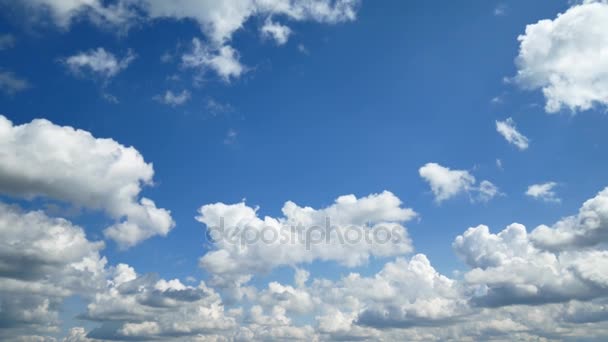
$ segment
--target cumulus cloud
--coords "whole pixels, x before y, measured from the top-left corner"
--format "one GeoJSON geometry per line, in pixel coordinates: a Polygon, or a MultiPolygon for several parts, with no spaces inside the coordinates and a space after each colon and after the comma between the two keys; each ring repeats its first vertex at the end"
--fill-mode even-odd
{"type": "Polygon", "coordinates": [[[184,90],[180,93],[175,93],[171,90],[167,90],[163,95],[158,95],[153,98],[159,102],[173,107],[182,105],[189,101],[191,97],[190,91],[184,90]]]}
{"type": "Polygon", "coordinates": [[[292,32],[290,28],[286,26],[279,23],[273,22],[269,17],[264,24],[261,29],[262,37],[274,39],[277,44],[281,45],[285,44],[288,40],[292,32]]]}
{"type": "Polygon", "coordinates": [[[539,246],[549,249],[573,249],[592,246],[608,242],[608,187],[600,192],[593,198],[586,201],[579,210],[577,215],[566,217],[557,222],[551,226],[542,225],[532,232],[532,240],[539,246]]]}
{"type": "Polygon", "coordinates": [[[483,225],[468,229],[464,234],[457,237],[453,245],[455,250],[472,269],[465,276],[466,283],[478,286],[476,296],[471,300],[475,305],[495,307],[517,304],[536,305],[574,300],[588,300],[608,295],[607,278],[598,275],[602,273],[591,265],[600,265],[600,271],[608,261],[608,251],[577,251],[556,253],[539,248],[535,244],[533,237],[536,230],[529,235],[522,224],[512,224],[497,234],[490,233],[488,227],[483,225]]]}
{"type": "Polygon", "coordinates": [[[516,61],[518,69],[516,80],[523,87],[531,89],[542,89],[546,101],[545,110],[551,114],[566,108],[574,112],[588,110],[597,105],[608,106],[608,61],[605,57],[608,53],[608,3],[601,1],[586,1],[570,8],[565,12],[552,19],[541,20],[526,27],[525,33],[518,38],[520,42],[520,50],[516,61]]]}
{"type": "Polygon", "coordinates": [[[198,70],[203,74],[211,70],[218,74],[225,82],[230,82],[232,79],[240,77],[247,69],[240,62],[240,57],[238,52],[229,45],[222,46],[217,48],[205,45],[197,38],[193,38],[192,43],[192,48],[191,52],[187,53],[182,56],[182,66],[186,68],[193,68],[198,70]]]}
{"type": "Polygon", "coordinates": [[[64,62],[71,72],[77,75],[84,75],[88,74],[106,79],[110,79],[128,67],[131,62],[136,58],[135,54],[129,50],[126,55],[121,59],[118,58],[113,54],[100,47],[101,48],[94,49],[71,56],[65,59],[64,62]]]}
{"type": "Polygon", "coordinates": [[[99,252],[104,246],[103,242],[92,242],[87,239],[83,230],[65,220],[50,218],[40,211],[26,212],[17,207],[0,203],[0,319],[3,329],[0,330],[0,339],[9,340],[34,333],[45,334],[58,330],[60,305],[65,298],[74,294],[93,293],[104,285],[104,269],[106,262],[105,258],[100,257],[99,252]]]}
{"type": "Polygon", "coordinates": [[[494,184],[489,181],[485,180],[479,183],[479,186],[475,186],[477,182],[474,176],[465,170],[454,170],[435,163],[428,163],[419,169],[419,175],[427,182],[428,182],[435,197],[435,201],[439,203],[463,193],[469,194],[472,200],[488,201],[500,194],[499,190],[494,184]]]}
{"type": "Polygon", "coordinates": [[[11,196],[28,199],[43,197],[70,203],[74,206],[102,210],[117,221],[105,230],[106,237],[113,239],[122,247],[129,247],[155,235],[166,236],[175,225],[168,210],[157,208],[154,202],[147,198],[138,198],[142,185],[151,185],[154,173],[152,165],[145,162],[141,154],[134,147],[126,147],[111,139],[99,139],[85,131],[66,126],[58,126],[44,119],[38,119],[22,125],[15,125],[4,116],[0,116],[0,148],[3,152],[0,156],[0,193],[11,196]]]}
{"type": "Polygon", "coordinates": [[[26,89],[30,86],[28,81],[24,79],[17,77],[13,72],[0,70],[0,91],[8,95],[13,95],[18,92],[22,91],[26,89]]]}
{"type": "Polygon", "coordinates": [[[469,229],[455,239],[453,246],[456,253],[473,269],[465,274],[466,283],[477,287],[472,302],[481,306],[497,307],[517,304],[532,305],[567,302],[573,300],[588,301],[608,297],[608,279],[606,271],[608,266],[608,251],[603,247],[607,241],[608,189],[604,189],[598,195],[584,203],[577,215],[563,218],[551,226],[541,225],[528,233],[525,226],[515,223],[496,234],[491,233],[488,227],[483,225],[469,229]]]}
{"type": "Polygon", "coordinates": [[[527,196],[547,202],[561,202],[561,199],[557,195],[554,189],[558,184],[554,182],[546,182],[548,183],[536,184],[530,185],[527,190],[526,193],[527,196]]]}
{"type": "Polygon", "coordinates": [[[511,118],[509,118],[504,121],[496,121],[496,128],[497,132],[501,134],[509,143],[514,145],[520,150],[526,150],[529,145],[529,141],[527,137],[526,137],[517,130],[514,120],[511,118]]]}
{"type": "Polygon", "coordinates": [[[87,307],[87,311],[81,318],[103,323],[89,333],[88,337],[101,340],[158,339],[166,339],[182,336],[193,336],[221,332],[235,327],[235,320],[224,313],[224,307],[218,294],[202,282],[196,287],[184,285],[177,279],[169,280],[161,279],[154,275],[138,275],[133,268],[127,265],[121,264],[114,269],[114,273],[107,283],[106,288],[98,292],[93,300],[87,307]]]}
{"type": "Polygon", "coordinates": [[[231,279],[256,272],[263,272],[282,265],[295,265],[319,260],[334,261],[349,267],[359,266],[367,262],[371,256],[386,257],[404,254],[413,251],[406,229],[400,224],[411,219],[416,215],[413,210],[401,207],[402,201],[389,191],[360,198],[351,195],[341,196],[331,206],[320,209],[301,207],[290,201],[286,202],[282,209],[283,217],[259,217],[257,213],[258,209],[249,207],[244,203],[232,204],[216,203],[202,206],[199,210],[200,215],[196,219],[206,225],[209,233],[214,240],[213,249],[202,257],[200,261],[201,266],[219,277],[231,279]]]}

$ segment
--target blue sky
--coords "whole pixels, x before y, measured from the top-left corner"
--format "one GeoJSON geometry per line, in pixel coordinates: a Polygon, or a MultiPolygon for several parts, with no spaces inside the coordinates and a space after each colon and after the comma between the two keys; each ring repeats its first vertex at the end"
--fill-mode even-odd
{"type": "MultiPolygon", "coordinates": [[[[4,13],[0,22],[0,112],[13,124],[1,135],[0,202],[19,206],[23,212],[41,210],[47,219],[62,217],[83,229],[89,241],[104,241],[106,247],[95,252],[107,258],[101,283],[115,281],[117,264],[128,264],[137,274],[136,283],[150,273],[194,287],[201,281],[218,293],[227,320],[249,332],[239,338],[238,329],[201,329],[178,335],[146,316],[114,321],[86,307],[95,295],[111,289],[70,290],[70,295],[57,297],[59,330],[32,330],[38,336],[82,338],[186,340],[218,336],[230,339],[277,339],[256,320],[284,309],[291,323],[272,327],[284,337],[310,339],[422,339],[429,334],[439,339],[488,338],[518,338],[579,339],[608,334],[604,323],[606,292],[588,297],[577,294],[583,284],[553,286],[550,279],[498,280],[496,274],[519,274],[505,255],[473,255],[503,248],[494,245],[497,235],[458,246],[454,240],[469,228],[484,224],[495,235],[516,221],[526,226],[534,253],[575,261],[554,266],[563,273],[581,266],[588,253],[605,257],[605,234],[592,232],[608,229],[601,193],[608,168],[605,112],[608,98],[601,90],[608,82],[608,70],[601,57],[608,47],[608,36],[590,25],[608,17],[606,2],[532,1],[409,2],[405,1],[290,1],[288,10],[267,9],[262,1],[228,1],[226,6],[250,6],[243,18],[210,1],[183,1],[168,5],[150,0],[73,2],[58,0],[29,0],[20,5],[0,1],[4,13]],[[199,259],[224,247],[205,241],[205,219],[194,220],[201,206],[217,203],[258,207],[257,216],[282,218],[285,201],[317,210],[331,206],[340,195],[369,196],[383,214],[383,190],[402,201],[397,207],[414,209],[418,216],[396,220],[371,213],[367,221],[397,223],[406,227],[412,242],[409,251],[391,252],[384,256],[364,255],[365,263],[347,266],[335,259],[309,254],[285,263],[279,250],[276,265],[245,266],[236,273],[224,274],[199,259]],[[309,287],[295,288],[314,303],[326,301],[312,280],[325,278],[341,289],[351,271],[374,280],[391,263],[415,264],[416,252],[425,255],[438,275],[456,283],[432,299],[449,300],[449,307],[438,306],[439,316],[425,316],[423,308],[400,307],[416,313],[389,319],[383,300],[360,298],[356,308],[331,308],[312,303],[312,309],[290,309],[284,302],[264,300],[264,291],[272,281],[293,287],[294,268],[310,272],[309,287]],[[130,160],[134,176],[122,184],[120,177],[95,184],[111,158],[78,147],[80,135],[64,145],[62,136],[33,136],[64,125],[87,131],[97,145],[101,138],[110,138],[121,153],[131,146],[146,162],[130,160]],[[511,286],[524,285],[537,287],[538,297],[503,294],[487,321],[502,322],[501,328],[466,326],[482,317],[478,303],[511,286]],[[593,321],[590,335],[558,313],[586,307],[604,318],[593,321]],[[128,241],[103,232],[119,222],[132,224],[149,236],[128,241]],[[150,198],[171,223],[139,218],[140,198],[150,198]],[[564,324],[527,324],[522,311],[529,305],[550,317],[560,317],[564,324]],[[571,220],[559,220],[574,215],[589,198],[601,203],[591,208],[600,225],[589,229],[582,214],[571,220]],[[320,318],[336,313],[347,315],[348,327],[329,331],[320,318]],[[497,130],[497,122],[506,123],[510,133],[527,141],[523,148],[497,130]],[[136,184],[142,189],[124,198],[112,191],[136,184]],[[291,33],[285,36],[262,33],[269,23],[291,33]],[[21,125],[32,132],[19,140],[8,137],[21,125]],[[258,304],[264,310],[238,316],[228,311],[241,308],[246,312],[258,304]],[[126,324],[142,324],[145,329],[127,337],[126,324]],[[46,118],[51,126],[35,131],[32,120],[46,118]],[[252,280],[230,285],[223,283],[238,276],[250,276],[252,280]],[[221,23],[237,21],[233,29],[221,32],[221,23]],[[492,186],[484,198],[480,186],[484,180],[492,186]],[[315,11],[312,4],[325,4],[330,12],[315,11]],[[485,264],[479,260],[504,260],[503,264],[485,264]],[[235,55],[218,60],[229,47],[235,55]],[[544,18],[552,24],[536,32],[544,18]],[[145,164],[153,168],[153,176],[146,177],[145,164]],[[570,67],[580,61],[594,67],[570,67]],[[233,291],[250,294],[232,299],[233,291]],[[464,314],[467,323],[451,321],[464,314]],[[585,236],[563,242],[563,236],[585,236]],[[188,64],[188,56],[197,59],[198,65],[188,64]],[[549,233],[534,228],[549,225],[549,233]],[[200,39],[200,52],[192,39],[200,39]]],[[[29,323],[11,323],[26,303],[0,314],[10,328],[0,335],[9,340],[25,335],[29,323]]],[[[259,252],[242,257],[264,261],[274,247],[262,245],[259,252]]],[[[598,268],[596,288],[605,288],[606,268],[598,268]]],[[[538,266],[538,261],[527,255],[509,255],[538,266]]],[[[423,286],[414,281],[394,282],[391,286],[423,286]]],[[[16,239],[8,228],[0,231],[6,240],[16,239]]],[[[391,302],[423,300],[415,294],[391,302]]],[[[241,256],[231,255],[228,261],[239,264],[241,256]]],[[[178,285],[164,292],[186,291],[178,285]]],[[[505,250],[517,250],[505,240],[505,250]]]]}

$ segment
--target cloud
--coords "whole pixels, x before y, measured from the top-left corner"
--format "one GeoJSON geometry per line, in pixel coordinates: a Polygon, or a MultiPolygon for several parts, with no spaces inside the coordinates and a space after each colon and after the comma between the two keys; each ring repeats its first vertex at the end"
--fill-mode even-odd
{"type": "Polygon", "coordinates": [[[520,133],[517,129],[514,120],[511,118],[509,118],[504,121],[496,121],[496,128],[497,132],[501,134],[509,143],[514,145],[520,150],[526,150],[529,146],[529,139],[520,133]]]}
{"type": "Polygon", "coordinates": [[[163,95],[158,95],[153,98],[159,102],[173,107],[182,105],[189,101],[191,97],[191,93],[187,90],[182,90],[182,92],[177,94],[172,92],[171,90],[167,90],[163,95]]]}
{"type": "Polygon", "coordinates": [[[262,37],[274,39],[278,45],[284,45],[288,40],[292,32],[290,28],[282,24],[273,22],[269,17],[265,22],[261,29],[262,37]]]}
{"type": "Polygon", "coordinates": [[[236,143],[237,141],[238,136],[238,132],[237,131],[233,129],[229,129],[224,139],[224,144],[228,145],[232,145],[236,143]]]}
{"type": "Polygon", "coordinates": [[[548,182],[541,184],[534,184],[528,187],[527,192],[526,190],[526,195],[536,199],[542,200],[546,202],[561,202],[561,199],[557,197],[557,195],[554,190],[558,183],[552,182],[548,182]]]}
{"type": "Polygon", "coordinates": [[[237,51],[230,46],[227,45],[216,48],[204,45],[198,38],[193,38],[192,43],[192,51],[182,56],[182,66],[186,68],[193,68],[199,70],[202,75],[209,70],[214,71],[223,80],[228,83],[233,79],[238,78],[247,70],[239,61],[240,57],[237,51]]]}
{"type": "Polygon", "coordinates": [[[85,18],[103,28],[126,32],[130,27],[142,22],[148,22],[160,19],[191,20],[198,24],[202,33],[206,37],[207,44],[204,49],[196,37],[193,52],[182,57],[185,67],[194,67],[214,70],[225,81],[241,76],[245,69],[239,61],[239,54],[229,43],[236,32],[241,29],[250,18],[260,16],[268,18],[261,28],[262,36],[273,37],[279,46],[286,42],[291,31],[287,26],[272,22],[270,18],[276,16],[295,21],[310,21],[329,24],[333,24],[355,20],[360,1],[356,0],[228,0],[224,1],[206,0],[180,0],[170,1],[148,0],[119,0],[112,2],[97,0],[76,1],[70,0],[27,0],[10,5],[24,7],[29,16],[46,18],[50,17],[52,22],[64,29],[68,29],[75,20],[85,18]]]}
{"type": "Polygon", "coordinates": [[[74,294],[95,293],[104,283],[104,269],[106,262],[105,258],[100,257],[99,252],[104,246],[104,242],[92,242],[87,240],[83,229],[65,220],[51,218],[39,211],[24,212],[20,208],[0,203],[0,319],[2,326],[0,338],[4,340],[13,340],[20,336],[32,334],[47,334],[58,330],[60,306],[64,299],[74,294]]]}
{"type": "Polygon", "coordinates": [[[550,249],[575,249],[583,247],[589,247],[608,242],[608,187],[600,192],[593,198],[586,201],[579,210],[577,215],[566,217],[562,219],[550,227],[542,225],[532,232],[531,237],[535,244],[543,248],[550,249]]]}
{"type": "Polygon", "coordinates": [[[567,108],[573,112],[588,110],[597,105],[604,106],[608,105],[608,61],[605,56],[608,52],[608,3],[601,1],[586,1],[572,7],[554,19],[546,19],[527,26],[524,34],[519,36],[520,50],[516,62],[518,69],[516,80],[522,87],[529,89],[542,89],[546,101],[545,110],[551,114],[567,108]]]}
{"type": "Polygon", "coordinates": [[[15,125],[4,116],[0,116],[0,149],[5,152],[0,155],[0,193],[11,196],[28,199],[43,197],[70,203],[78,207],[84,207],[103,211],[117,221],[103,232],[107,237],[114,240],[122,247],[129,247],[155,235],[166,236],[175,225],[168,210],[157,208],[154,202],[147,198],[138,198],[142,185],[151,185],[154,173],[152,165],[145,162],[141,154],[134,147],[126,147],[111,139],[101,139],[93,137],[91,133],[66,126],[58,126],[44,119],[38,119],[22,125],[15,125]]]}
{"type": "Polygon", "coordinates": [[[18,92],[22,91],[30,87],[29,82],[16,76],[13,72],[0,70],[0,91],[1,91],[8,95],[13,95],[18,92]]]}
{"type": "Polygon", "coordinates": [[[514,223],[497,234],[490,233],[488,227],[483,225],[468,229],[464,234],[457,237],[453,245],[455,252],[473,269],[465,274],[465,280],[468,284],[477,286],[476,295],[470,300],[477,306],[497,307],[517,304],[536,305],[565,302],[572,300],[588,300],[608,295],[608,279],[592,269],[602,269],[608,261],[608,253],[604,251],[577,251],[556,253],[538,248],[535,244],[534,235],[538,228],[529,235],[523,225],[514,223]]]}
{"type": "Polygon", "coordinates": [[[121,59],[117,58],[114,54],[108,52],[103,48],[99,47],[99,48],[76,54],[65,59],[63,61],[70,71],[76,75],[90,74],[107,80],[112,78],[122,71],[125,70],[136,57],[134,53],[129,50],[126,55],[121,59]]]}
{"type": "Polygon", "coordinates": [[[286,202],[282,209],[283,217],[259,217],[256,208],[251,208],[244,203],[232,204],[217,203],[202,206],[196,219],[207,226],[208,231],[214,242],[212,250],[203,256],[200,261],[201,266],[213,274],[228,279],[233,279],[257,272],[264,272],[283,265],[295,265],[312,262],[316,260],[333,261],[348,267],[363,265],[372,257],[387,257],[405,254],[413,250],[406,230],[400,223],[410,220],[416,215],[413,210],[401,207],[401,201],[389,191],[360,198],[350,195],[338,197],[332,206],[320,209],[301,207],[290,201],[286,202]],[[378,239],[372,239],[377,233],[378,239]]]}
{"type": "Polygon", "coordinates": [[[167,339],[183,336],[194,336],[202,334],[218,333],[235,328],[235,320],[225,314],[224,307],[218,294],[202,282],[196,287],[184,285],[177,279],[169,280],[161,279],[154,275],[138,275],[132,267],[120,263],[114,270],[113,276],[107,283],[106,288],[98,292],[87,308],[87,312],[79,318],[102,323],[102,325],[89,333],[88,337],[101,340],[160,339],[167,339]]]}
{"type": "Polygon", "coordinates": [[[12,48],[15,44],[16,39],[15,38],[12,34],[0,34],[0,51],[12,48]]]}
{"type": "Polygon", "coordinates": [[[456,196],[462,193],[466,193],[472,196],[471,200],[488,201],[500,194],[498,188],[492,183],[486,180],[482,181],[477,188],[475,177],[465,170],[453,170],[435,163],[428,163],[419,169],[419,175],[427,182],[428,182],[435,197],[435,202],[440,203],[456,196]]]}

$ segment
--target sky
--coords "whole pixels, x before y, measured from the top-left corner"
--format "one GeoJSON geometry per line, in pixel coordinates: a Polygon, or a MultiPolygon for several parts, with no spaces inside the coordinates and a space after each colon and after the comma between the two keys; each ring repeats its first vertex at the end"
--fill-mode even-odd
{"type": "Polygon", "coordinates": [[[209,341],[342,340],[423,341],[445,340],[602,341],[608,338],[608,204],[606,140],[608,91],[608,2],[602,0],[472,1],[262,0],[22,0],[0,0],[0,335],[2,341],[209,341]]]}

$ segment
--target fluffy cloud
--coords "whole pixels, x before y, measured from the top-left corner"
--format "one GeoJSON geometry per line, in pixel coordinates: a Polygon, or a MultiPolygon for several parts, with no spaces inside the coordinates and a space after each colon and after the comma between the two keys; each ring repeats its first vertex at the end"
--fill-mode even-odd
{"type": "Polygon", "coordinates": [[[492,234],[486,226],[472,227],[454,241],[454,248],[472,269],[465,276],[467,283],[478,286],[476,296],[471,300],[477,305],[494,307],[517,304],[534,305],[557,302],[566,302],[574,299],[587,300],[608,295],[607,278],[600,275],[608,261],[608,252],[600,251],[583,251],[555,253],[541,249],[535,246],[525,227],[519,224],[512,224],[498,234],[492,234]],[[601,267],[594,271],[590,266],[595,264],[601,267]]]}
{"type": "Polygon", "coordinates": [[[550,113],[558,112],[565,107],[574,112],[591,109],[595,105],[608,105],[608,25],[608,3],[601,1],[587,1],[572,7],[552,20],[546,19],[527,26],[525,33],[519,37],[520,49],[517,59],[518,72],[515,80],[524,87],[531,89],[541,89],[546,99],[546,111],[550,113]]]}
{"type": "Polygon", "coordinates": [[[593,246],[608,242],[608,187],[597,194],[594,198],[587,200],[579,210],[578,214],[564,218],[550,227],[543,225],[540,226],[532,232],[531,237],[538,246],[548,249],[567,249],[593,246]]]}
{"type": "Polygon", "coordinates": [[[480,182],[479,186],[476,186],[476,181],[475,177],[465,170],[452,170],[436,163],[428,163],[419,169],[419,175],[427,182],[428,182],[435,197],[435,201],[439,203],[456,196],[462,193],[466,193],[472,196],[471,199],[474,200],[487,201],[500,194],[498,188],[492,183],[486,180],[480,182]]]}
{"type": "Polygon", "coordinates": [[[497,132],[501,134],[509,143],[514,145],[520,150],[526,150],[529,145],[529,141],[527,137],[526,137],[517,130],[514,120],[511,118],[506,119],[508,120],[502,121],[496,121],[496,126],[497,132]]]}
{"type": "Polygon", "coordinates": [[[154,99],[164,104],[169,105],[174,107],[179,106],[184,104],[190,100],[191,96],[190,92],[188,90],[184,90],[180,93],[174,93],[170,90],[168,90],[162,95],[158,95],[154,97],[154,99]]]}
{"type": "Polygon", "coordinates": [[[29,88],[29,82],[16,76],[13,72],[0,70],[0,91],[8,95],[13,95],[18,92],[22,91],[29,88]]]}
{"type": "Polygon", "coordinates": [[[538,184],[534,184],[528,187],[527,192],[526,190],[526,195],[536,199],[542,200],[546,202],[558,202],[562,201],[557,197],[557,195],[554,190],[558,183],[552,182],[548,182],[546,183],[538,184]]]}
{"type": "Polygon", "coordinates": [[[0,203],[0,319],[3,329],[0,330],[0,338],[7,340],[35,333],[45,334],[58,330],[60,305],[65,297],[75,294],[92,293],[104,286],[104,268],[107,261],[97,253],[104,247],[103,242],[92,242],[87,239],[83,230],[65,220],[50,218],[41,212],[24,212],[19,208],[0,203]]]}
{"type": "Polygon", "coordinates": [[[239,62],[240,57],[237,51],[228,45],[218,47],[208,46],[204,45],[199,39],[193,37],[192,44],[192,51],[182,56],[182,66],[188,68],[193,68],[198,69],[202,74],[210,70],[215,72],[226,82],[230,82],[231,79],[240,77],[247,69],[239,62]]]}
{"type": "Polygon", "coordinates": [[[277,44],[281,45],[285,44],[288,40],[292,32],[290,28],[286,26],[279,23],[273,22],[269,17],[264,24],[261,29],[262,36],[265,38],[270,38],[274,39],[277,44]]]}
{"type": "Polygon", "coordinates": [[[235,320],[225,314],[223,305],[218,294],[202,282],[196,287],[184,285],[177,279],[167,281],[152,275],[137,275],[134,269],[125,264],[116,266],[113,276],[108,282],[106,288],[98,292],[92,302],[88,305],[86,313],[81,318],[99,322],[103,324],[89,333],[87,337],[104,340],[157,339],[162,338],[167,339],[183,336],[193,336],[219,332],[235,328],[235,320]]]}
{"type": "Polygon", "coordinates": [[[385,192],[357,199],[354,195],[340,196],[332,206],[321,209],[301,207],[290,201],[285,203],[282,209],[284,217],[258,217],[257,210],[242,203],[230,205],[219,203],[201,206],[197,220],[207,225],[208,233],[214,240],[214,249],[201,258],[201,266],[218,276],[234,278],[257,272],[263,272],[282,265],[295,265],[319,260],[334,261],[349,267],[363,265],[371,256],[386,257],[412,252],[412,246],[406,230],[401,224],[417,215],[410,209],[401,207],[401,200],[389,192],[385,192]]]}
{"type": "Polygon", "coordinates": [[[128,52],[126,56],[121,59],[118,58],[113,54],[100,47],[86,52],[81,52],[65,59],[64,62],[71,72],[77,75],[85,74],[89,73],[95,76],[98,76],[104,79],[109,79],[115,76],[120,72],[128,67],[131,62],[135,59],[135,54],[131,51],[128,52]]]}
{"type": "Polygon", "coordinates": [[[153,201],[147,198],[138,198],[142,185],[151,185],[154,173],[152,165],[145,162],[140,153],[132,147],[126,147],[110,139],[101,139],[93,137],[89,132],[66,126],[58,126],[46,120],[40,119],[21,125],[15,125],[4,117],[0,115],[0,148],[3,152],[0,156],[0,193],[16,197],[28,199],[43,197],[70,203],[75,206],[103,210],[118,222],[105,229],[105,235],[115,241],[122,247],[132,246],[148,238],[158,235],[165,236],[175,225],[168,210],[157,208],[153,201]]]}

